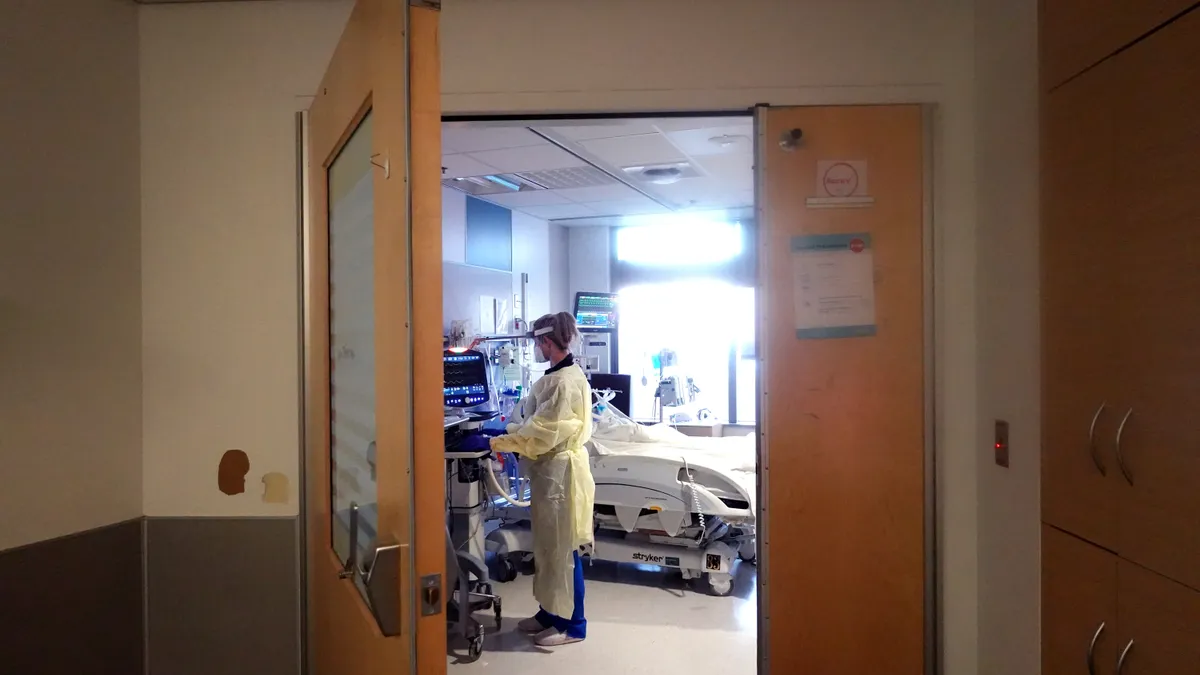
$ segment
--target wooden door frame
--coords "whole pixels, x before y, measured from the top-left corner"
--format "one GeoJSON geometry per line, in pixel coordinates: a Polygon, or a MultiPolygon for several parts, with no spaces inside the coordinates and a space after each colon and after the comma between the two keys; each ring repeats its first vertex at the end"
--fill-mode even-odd
{"type": "Polygon", "coordinates": [[[942,640],[940,574],[938,535],[941,523],[937,495],[939,484],[937,477],[937,386],[936,333],[937,327],[935,290],[937,277],[935,241],[935,154],[936,106],[932,104],[921,104],[922,111],[923,183],[922,206],[923,210],[922,247],[924,256],[923,273],[925,384],[924,382],[925,414],[924,472],[925,476],[924,517],[925,527],[925,629],[926,675],[937,675],[942,672],[941,655],[942,640]]]}
{"type": "MultiPolygon", "coordinates": [[[[924,610],[925,675],[941,674],[942,635],[938,533],[942,521],[938,505],[936,382],[938,369],[936,358],[935,270],[934,169],[937,103],[919,103],[922,115],[922,211],[924,370],[924,527],[924,610]]],[[[504,121],[584,119],[629,119],[680,115],[695,116],[751,113],[755,128],[755,217],[761,222],[762,157],[774,141],[766,137],[758,110],[771,104],[752,104],[738,110],[697,108],[651,111],[544,113],[462,114],[439,110],[435,123],[440,132],[431,136],[439,140],[442,121],[504,121]]],[[[761,509],[769,485],[769,447],[762,439],[762,377],[758,380],[756,432],[759,441],[756,456],[760,484],[755,525],[758,529],[758,672],[769,673],[769,663],[765,660],[770,628],[765,589],[769,579],[769,536],[761,509]]],[[[307,167],[301,166],[297,173],[298,188],[297,215],[301,262],[301,372],[304,376],[308,307],[306,253],[308,236],[307,167]]],[[[305,526],[301,521],[301,626],[306,667],[310,641],[307,634],[308,619],[305,526]]],[[[301,421],[301,513],[304,513],[307,486],[304,466],[306,441],[303,415],[301,421]]],[[[297,150],[299,158],[305,157],[307,138],[304,113],[297,113],[297,150]]],[[[301,402],[306,401],[307,378],[301,377],[301,402]]],[[[781,104],[775,107],[821,107],[825,104],[815,103],[796,106],[781,104]]],[[[756,285],[756,303],[761,303],[762,289],[760,281],[756,285]]],[[[871,105],[864,103],[830,103],[848,107],[871,105]]],[[[763,319],[761,304],[756,310],[756,323],[763,319]]],[[[764,328],[756,325],[756,339],[760,339],[764,328]]],[[[756,345],[756,354],[765,354],[761,345],[756,345]]],[[[767,365],[760,360],[760,369],[767,365]]]]}

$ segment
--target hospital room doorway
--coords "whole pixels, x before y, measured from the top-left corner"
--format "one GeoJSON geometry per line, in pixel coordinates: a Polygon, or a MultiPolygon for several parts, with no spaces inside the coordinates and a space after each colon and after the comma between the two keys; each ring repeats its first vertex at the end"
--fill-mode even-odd
{"type": "Polygon", "coordinates": [[[552,364],[538,364],[531,335],[538,317],[567,313],[578,330],[569,350],[590,384],[592,434],[587,450],[594,487],[594,543],[581,559],[587,639],[578,645],[546,648],[517,624],[539,611],[532,550],[527,461],[502,453],[482,469],[453,445],[465,434],[447,430],[447,522],[455,558],[463,569],[486,573],[472,621],[450,626],[450,672],[486,669],[536,669],[555,648],[577,673],[627,671],[653,666],[752,674],[758,667],[758,588],[755,528],[758,373],[756,356],[755,121],[749,110],[738,113],[512,119],[450,119],[443,122],[443,320],[447,351],[447,410],[490,417],[481,427],[510,431],[533,412],[521,408],[552,364]],[[458,390],[462,358],[480,357],[487,402],[461,409],[458,390]]]}
{"type": "Polygon", "coordinates": [[[936,654],[932,414],[932,342],[929,111],[921,106],[848,106],[640,115],[443,118],[443,324],[446,352],[448,582],[461,592],[450,594],[449,670],[456,673],[487,669],[573,669],[582,673],[663,669],[705,672],[931,672],[936,654]],[[585,447],[595,489],[592,540],[578,560],[587,638],[579,643],[523,629],[554,593],[535,586],[529,460],[494,451],[484,462],[457,445],[474,433],[519,434],[538,412],[527,403],[561,366],[538,362],[540,316],[567,316],[579,331],[568,350],[591,384],[591,437],[585,447]]]}
{"type": "Polygon", "coordinates": [[[444,119],[438,82],[436,6],[359,0],[317,98],[297,134],[302,229],[305,342],[305,573],[309,647],[315,670],[377,672],[472,670],[782,673],[937,672],[934,452],[930,110],[922,106],[769,107],[705,113],[444,119]],[[437,381],[442,383],[443,438],[435,437],[437,381]]]}

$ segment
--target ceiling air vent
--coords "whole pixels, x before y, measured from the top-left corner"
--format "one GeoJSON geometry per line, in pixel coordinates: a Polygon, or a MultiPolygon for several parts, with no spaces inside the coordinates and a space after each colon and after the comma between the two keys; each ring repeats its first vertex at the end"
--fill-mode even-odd
{"type": "Polygon", "coordinates": [[[547,189],[553,190],[604,186],[614,184],[617,180],[605,172],[593,166],[583,166],[578,167],[520,172],[517,176],[547,189]]]}
{"type": "Polygon", "coordinates": [[[443,185],[463,192],[470,195],[482,196],[541,190],[545,187],[514,174],[498,174],[481,176],[446,179],[442,181],[443,185]]]}
{"type": "Polygon", "coordinates": [[[623,167],[623,172],[630,178],[638,182],[661,185],[674,183],[686,178],[693,178],[701,175],[693,165],[686,161],[672,163],[623,167]]]}

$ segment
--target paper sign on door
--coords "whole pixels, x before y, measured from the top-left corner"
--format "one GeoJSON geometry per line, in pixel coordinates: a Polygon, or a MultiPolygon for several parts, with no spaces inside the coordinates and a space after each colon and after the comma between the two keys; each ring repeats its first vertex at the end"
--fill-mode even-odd
{"type": "Polygon", "coordinates": [[[876,332],[873,254],[870,235],[866,233],[796,236],[791,239],[796,333],[798,339],[821,339],[874,336],[876,332]]]}
{"type": "Polygon", "coordinates": [[[856,197],[869,195],[868,182],[868,169],[866,161],[855,161],[823,160],[818,161],[816,195],[822,197],[856,197]]]}
{"type": "Polygon", "coordinates": [[[868,162],[859,160],[822,160],[817,162],[815,196],[806,198],[806,207],[811,208],[859,208],[870,207],[874,202],[874,198],[870,196],[868,185],[868,162]]]}

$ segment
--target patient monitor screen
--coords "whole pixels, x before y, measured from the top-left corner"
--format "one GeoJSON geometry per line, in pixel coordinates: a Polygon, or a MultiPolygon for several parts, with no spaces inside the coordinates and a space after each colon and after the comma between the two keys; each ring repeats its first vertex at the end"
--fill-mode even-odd
{"type": "Polygon", "coordinates": [[[617,294],[589,292],[580,292],[576,294],[575,307],[575,320],[579,329],[611,329],[616,328],[617,320],[617,294]]]}
{"type": "Polygon", "coordinates": [[[467,408],[486,403],[489,399],[487,383],[487,370],[484,355],[479,351],[469,350],[460,352],[445,351],[443,358],[444,390],[444,406],[455,408],[467,408]]]}

